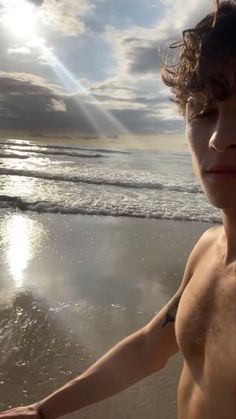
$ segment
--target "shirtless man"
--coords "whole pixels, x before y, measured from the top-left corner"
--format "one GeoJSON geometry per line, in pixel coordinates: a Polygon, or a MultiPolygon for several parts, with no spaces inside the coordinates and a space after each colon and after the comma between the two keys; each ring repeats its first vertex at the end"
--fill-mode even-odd
{"type": "Polygon", "coordinates": [[[192,30],[184,31],[182,44],[174,45],[181,48],[179,65],[175,68],[162,67],[162,75],[163,81],[171,87],[180,110],[186,120],[188,145],[192,158],[193,168],[210,202],[216,207],[222,209],[222,225],[211,228],[202,235],[191,253],[186,265],[183,279],[176,293],[168,303],[148,324],[118,344],[84,373],[38,403],[28,406],[15,408],[0,414],[0,418],[12,418],[47,419],[56,418],[113,395],[163,368],[171,357],[180,350],[184,358],[184,363],[178,390],[178,419],[236,419],[236,413],[236,76],[236,3],[227,1],[219,5],[217,1],[218,13],[209,15],[192,30]],[[216,173],[220,166],[222,174],[216,173]],[[202,39],[201,52],[198,46],[202,39]]]}

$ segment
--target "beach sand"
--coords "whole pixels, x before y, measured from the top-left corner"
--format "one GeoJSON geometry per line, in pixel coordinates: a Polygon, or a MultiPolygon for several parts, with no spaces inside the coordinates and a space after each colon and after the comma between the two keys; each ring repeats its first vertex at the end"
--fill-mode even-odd
{"type": "MultiPolygon", "coordinates": [[[[25,405],[38,401],[82,372],[115,344],[147,323],[171,298],[181,281],[187,259],[194,245],[203,232],[214,225],[207,223],[113,217],[54,215],[27,213],[2,213],[0,221],[1,240],[0,250],[0,411],[18,405],[25,405]]],[[[182,365],[182,357],[177,353],[163,370],[111,398],[67,416],[83,419],[142,419],[177,419],[176,398],[177,386],[182,365]]]]}

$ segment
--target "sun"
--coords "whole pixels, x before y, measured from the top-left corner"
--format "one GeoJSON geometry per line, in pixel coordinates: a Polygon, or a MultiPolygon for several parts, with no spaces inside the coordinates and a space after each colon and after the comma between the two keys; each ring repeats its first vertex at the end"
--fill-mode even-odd
{"type": "Polygon", "coordinates": [[[2,23],[8,31],[23,40],[28,41],[33,40],[36,36],[36,29],[37,23],[39,16],[38,8],[34,5],[25,0],[8,0],[4,2],[2,17],[2,23]]]}

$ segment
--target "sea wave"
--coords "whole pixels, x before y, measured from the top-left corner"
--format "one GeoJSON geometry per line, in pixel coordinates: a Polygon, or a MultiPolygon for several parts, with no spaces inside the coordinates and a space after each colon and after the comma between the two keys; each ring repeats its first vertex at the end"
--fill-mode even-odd
{"type": "Polygon", "coordinates": [[[0,195],[0,209],[10,208],[15,210],[18,209],[22,211],[30,211],[38,213],[65,214],[69,214],[73,215],[75,214],[113,216],[121,216],[154,219],[164,219],[184,221],[199,221],[213,223],[221,223],[221,217],[213,214],[209,212],[209,214],[205,213],[197,212],[193,214],[186,213],[182,207],[175,211],[169,210],[163,211],[163,208],[158,210],[147,207],[143,204],[139,205],[133,205],[133,203],[128,204],[127,202],[123,205],[114,205],[110,204],[106,205],[101,201],[94,205],[89,206],[77,203],[76,205],[66,205],[62,202],[54,202],[40,201],[30,202],[19,197],[15,197],[4,195],[0,195]]]}
{"type": "Polygon", "coordinates": [[[203,194],[203,192],[198,184],[194,184],[191,182],[178,185],[176,178],[173,184],[169,179],[168,181],[163,176],[163,181],[156,181],[154,176],[147,180],[141,178],[142,172],[132,174],[132,172],[118,170],[111,172],[109,169],[109,177],[104,168],[101,173],[98,169],[94,170],[90,167],[84,166],[83,171],[81,167],[81,173],[78,175],[67,173],[51,173],[44,171],[17,169],[0,168],[0,175],[22,176],[26,177],[37,178],[48,180],[90,184],[99,185],[108,185],[122,187],[159,190],[164,189],[171,191],[179,192],[198,193],[203,194]]]}
{"type": "Polygon", "coordinates": [[[15,147],[15,148],[10,150],[8,149],[6,153],[1,153],[0,156],[2,158],[30,158],[33,156],[38,154],[42,155],[53,156],[51,155],[60,156],[67,156],[75,158],[93,158],[106,157],[102,154],[100,153],[84,153],[65,151],[52,151],[40,149],[40,150],[32,148],[29,155],[29,153],[24,153],[24,149],[23,151],[22,148],[15,147]],[[18,151],[18,153],[13,153],[12,150],[14,151],[18,151]]]}
{"type": "MultiPolygon", "coordinates": [[[[108,154],[119,154],[124,155],[132,153],[129,151],[113,149],[97,148],[90,148],[74,146],[51,144],[42,144],[38,143],[36,144],[32,142],[23,142],[19,143],[14,141],[9,140],[7,141],[0,141],[0,148],[10,150],[26,151],[33,152],[31,151],[42,153],[42,150],[50,154],[55,154],[50,150],[69,150],[70,153],[72,150],[77,151],[81,151],[96,152],[108,154]]],[[[61,154],[66,154],[62,152],[61,154]]]]}
{"type": "MultiPolygon", "coordinates": [[[[28,159],[29,156],[24,154],[18,153],[7,152],[5,153],[0,153],[0,158],[6,159],[10,158],[19,159],[28,159]]],[[[1,165],[1,161],[0,163],[1,165]]]]}

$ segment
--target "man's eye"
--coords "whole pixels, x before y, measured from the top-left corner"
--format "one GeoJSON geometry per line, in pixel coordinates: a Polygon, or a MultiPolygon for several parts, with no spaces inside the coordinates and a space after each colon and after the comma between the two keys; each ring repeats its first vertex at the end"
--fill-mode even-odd
{"type": "Polygon", "coordinates": [[[216,109],[210,109],[206,110],[202,110],[201,112],[196,113],[189,117],[191,118],[188,119],[192,120],[197,119],[202,119],[207,118],[216,117],[218,113],[216,109]]]}

